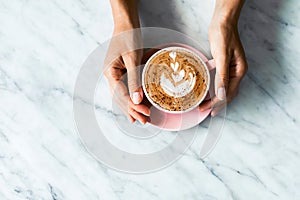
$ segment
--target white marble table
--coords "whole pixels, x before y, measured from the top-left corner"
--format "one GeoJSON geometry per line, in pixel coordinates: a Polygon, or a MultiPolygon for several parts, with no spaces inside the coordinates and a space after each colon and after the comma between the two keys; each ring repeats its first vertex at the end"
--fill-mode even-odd
{"type": "MultiPolygon", "coordinates": [[[[0,199],[16,200],[21,199],[39,200],[44,199],[90,199],[123,199],[203,199],[208,200],[223,199],[300,199],[300,155],[299,123],[300,97],[300,52],[299,48],[300,36],[300,2],[296,0],[285,1],[257,0],[247,1],[240,20],[240,31],[249,64],[249,72],[242,83],[239,95],[229,107],[222,138],[211,155],[204,160],[200,160],[195,153],[199,146],[197,140],[179,161],[164,169],[153,173],[141,175],[124,174],[105,167],[90,156],[81,143],[73,122],[72,95],[76,78],[82,63],[93,49],[112,35],[112,17],[108,0],[88,0],[44,1],[28,0],[10,1],[0,0],[0,7],[0,199]]],[[[209,56],[209,47],[207,41],[207,29],[214,5],[213,1],[198,0],[172,1],[155,1],[140,0],[141,19],[145,26],[161,26],[181,31],[200,39],[209,56]]],[[[113,126],[110,116],[110,110],[100,109],[99,116],[106,116],[108,125],[113,126]]],[[[155,145],[150,143],[146,148],[151,151],[155,145]]]]}

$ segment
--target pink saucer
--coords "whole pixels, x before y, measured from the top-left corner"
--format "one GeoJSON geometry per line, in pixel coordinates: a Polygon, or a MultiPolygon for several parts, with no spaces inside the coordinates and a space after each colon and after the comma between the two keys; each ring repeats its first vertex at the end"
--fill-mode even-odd
{"type": "MultiPolygon", "coordinates": [[[[179,114],[167,113],[157,109],[152,105],[150,109],[151,111],[150,118],[152,122],[149,123],[161,129],[169,131],[178,131],[188,129],[193,127],[202,122],[211,113],[211,109],[202,112],[197,108],[188,112],[179,114]]],[[[215,66],[213,60],[208,60],[201,52],[194,48],[184,44],[176,43],[172,43],[168,44],[165,44],[149,50],[145,53],[143,59],[143,64],[157,51],[163,48],[169,47],[173,46],[186,48],[198,54],[201,59],[205,62],[210,72],[211,80],[210,88],[213,88],[214,78],[214,74],[215,74],[214,70],[215,66]]],[[[210,98],[209,92],[204,100],[209,100],[210,98]]]]}

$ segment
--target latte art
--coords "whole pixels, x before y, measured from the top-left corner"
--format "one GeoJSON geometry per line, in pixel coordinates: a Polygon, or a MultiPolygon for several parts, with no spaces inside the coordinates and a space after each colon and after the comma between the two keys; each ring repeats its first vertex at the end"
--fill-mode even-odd
{"type": "Polygon", "coordinates": [[[196,74],[194,70],[187,73],[186,73],[184,69],[181,69],[179,72],[175,71],[171,75],[163,73],[162,74],[160,78],[160,85],[166,94],[167,94],[176,98],[185,96],[186,95],[191,92],[195,85],[196,79],[196,74]]]}
{"type": "Polygon", "coordinates": [[[149,97],[153,102],[162,108],[171,111],[182,111],[192,107],[200,101],[205,94],[207,87],[207,74],[205,68],[200,60],[191,53],[179,48],[178,49],[166,50],[160,52],[148,61],[148,66],[145,72],[144,79],[145,87],[149,97]]]}

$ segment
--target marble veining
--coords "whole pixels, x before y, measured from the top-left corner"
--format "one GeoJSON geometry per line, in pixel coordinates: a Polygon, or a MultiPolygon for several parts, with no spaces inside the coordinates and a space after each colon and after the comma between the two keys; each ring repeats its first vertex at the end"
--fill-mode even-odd
{"type": "MultiPolygon", "coordinates": [[[[300,199],[300,172],[299,139],[300,117],[299,113],[300,85],[300,48],[300,2],[296,0],[286,1],[258,0],[246,1],[239,23],[240,36],[245,48],[249,65],[249,71],[241,85],[239,95],[228,108],[228,113],[223,131],[223,135],[212,154],[203,161],[197,157],[208,127],[207,120],[199,126],[199,134],[190,149],[173,165],[154,173],[139,175],[124,174],[110,169],[95,160],[82,145],[73,121],[72,103],[74,84],[82,63],[95,48],[110,37],[113,29],[111,12],[108,0],[72,0],[60,1],[56,0],[38,1],[32,0],[4,1],[0,2],[0,168],[0,200],[27,199],[33,200],[50,199],[62,200],[67,199],[147,199],[203,199],[207,200],[242,199],[300,199]]],[[[156,26],[170,28],[189,34],[201,42],[205,55],[210,56],[207,32],[215,1],[193,0],[176,1],[158,0],[139,0],[139,10],[143,26],[156,26]]],[[[129,151],[135,151],[143,146],[145,153],[165,146],[175,135],[167,133],[162,137],[145,142],[136,143],[131,139],[120,138],[115,128],[114,119],[119,116],[114,113],[108,100],[96,99],[96,115],[111,135],[108,136],[112,141],[129,151]]],[[[103,93],[108,94],[107,87],[103,93]]]]}

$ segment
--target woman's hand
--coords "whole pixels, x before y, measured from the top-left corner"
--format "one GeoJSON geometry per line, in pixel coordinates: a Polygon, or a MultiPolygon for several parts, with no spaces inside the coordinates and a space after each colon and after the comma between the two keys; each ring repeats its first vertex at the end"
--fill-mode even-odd
{"type": "Polygon", "coordinates": [[[142,50],[136,48],[141,46],[141,40],[139,31],[135,30],[135,28],[139,28],[139,21],[137,9],[137,4],[136,0],[111,0],[111,4],[114,20],[114,32],[107,55],[106,62],[107,69],[103,72],[108,80],[113,100],[117,103],[119,107],[132,123],[137,120],[144,124],[149,121],[150,109],[141,103],[143,98],[143,93],[140,82],[139,75],[139,68],[142,56],[142,50]],[[127,83],[123,81],[127,79],[127,83]]]}
{"type": "Polygon", "coordinates": [[[237,96],[240,83],[247,71],[247,64],[244,51],[238,33],[237,23],[242,1],[237,0],[233,0],[231,6],[229,2],[224,4],[219,0],[220,4],[217,3],[214,15],[211,22],[208,35],[212,54],[216,65],[215,90],[215,97],[210,101],[205,102],[200,106],[200,110],[202,111],[213,108],[211,115],[214,116],[237,96]]]}
{"type": "Polygon", "coordinates": [[[116,102],[118,106],[128,118],[132,122],[138,120],[144,124],[150,119],[146,116],[150,116],[150,111],[148,107],[142,104],[140,104],[143,98],[143,92],[141,86],[140,88],[139,79],[138,68],[141,57],[141,53],[138,51],[134,51],[124,55],[120,55],[110,64],[108,68],[104,73],[108,80],[111,92],[114,102],[116,102]],[[127,85],[124,81],[124,79],[127,79],[127,85]]]}

